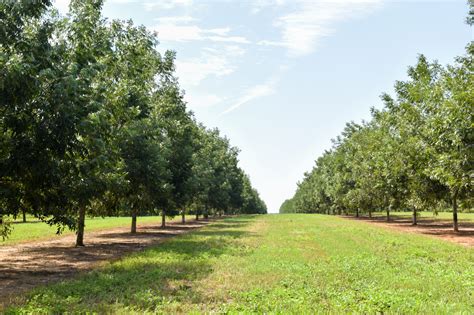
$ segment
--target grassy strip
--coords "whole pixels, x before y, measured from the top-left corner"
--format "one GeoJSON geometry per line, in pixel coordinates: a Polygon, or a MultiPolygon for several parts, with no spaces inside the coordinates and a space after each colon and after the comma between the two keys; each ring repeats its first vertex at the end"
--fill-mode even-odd
{"type": "Polygon", "coordinates": [[[9,309],[8,312],[81,312],[90,311],[104,313],[200,313],[204,312],[261,313],[365,312],[406,313],[474,313],[474,307],[474,250],[431,238],[368,226],[359,222],[324,215],[268,215],[230,218],[189,234],[180,236],[144,252],[138,253],[74,280],[38,289],[29,294],[26,304],[9,309]]]}
{"type": "MultiPolygon", "coordinates": [[[[3,241],[0,237],[0,246],[5,245],[9,245],[36,240],[43,240],[52,239],[59,236],[56,233],[56,227],[47,225],[48,224],[38,221],[34,221],[30,218],[27,223],[15,223],[13,226],[13,230],[9,238],[3,241]]],[[[86,233],[89,232],[121,227],[128,227],[131,223],[131,217],[109,217],[103,218],[100,217],[96,218],[86,218],[86,233]]],[[[138,224],[153,224],[151,223],[161,224],[161,217],[159,216],[138,217],[138,224]]],[[[75,232],[66,229],[61,235],[69,235],[75,232]]]]}
{"type": "MultiPolygon", "coordinates": [[[[29,216],[27,223],[21,223],[20,219],[16,219],[13,232],[7,240],[3,241],[0,238],[0,246],[4,245],[8,245],[35,240],[45,240],[57,237],[56,232],[56,228],[38,221],[34,218],[29,216]]],[[[86,220],[86,231],[95,231],[118,227],[122,227],[130,225],[131,218],[127,217],[109,217],[105,218],[90,218],[86,220]]],[[[432,212],[420,212],[420,218],[444,220],[452,220],[452,214],[448,212],[441,212],[435,217],[432,212]]],[[[148,217],[139,217],[138,222],[140,224],[148,224],[153,223],[160,224],[162,217],[154,216],[148,217]]],[[[474,213],[459,213],[459,221],[471,222],[474,221],[474,213]]],[[[399,217],[403,217],[410,218],[412,214],[409,212],[394,212],[390,214],[399,217]]],[[[375,212],[373,216],[385,216],[385,212],[375,212]]],[[[61,235],[66,235],[74,233],[74,232],[67,230],[61,235]]],[[[177,218],[174,220],[178,220],[181,218],[177,218]]]]}

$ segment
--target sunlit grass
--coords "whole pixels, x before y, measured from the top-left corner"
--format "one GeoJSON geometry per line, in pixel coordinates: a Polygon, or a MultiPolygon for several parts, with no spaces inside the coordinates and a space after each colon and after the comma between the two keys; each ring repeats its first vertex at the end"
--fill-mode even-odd
{"type": "MultiPolygon", "coordinates": [[[[13,226],[13,230],[10,236],[5,240],[0,239],[0,246],[4,245],[8,245],[35,240],[42,240],[53,239],[59,237],[56,233],[57,229],[55,226],[51,226],[32,217],[28,217],[27,223],[22,223],[17,219],[13,226]]],[[[128,227],[131,223],[131,217],[108,217],[104,218],[98,217],[96,218],[86,218],[86,232],[97,231],[111,228],[122,227],[128,227]]],[[[161,224],[161,216],[147,216],[138,218],[138,224],[148,224],[152,223],[161,224]]],[[[69,235],[75,233],[67,229],[60,235],[69,235]]]]}
{"type": "Polygon", "coordinates": [[[66,312],[133,313],[290,313],[299,314],[320,312],[403,313],[449,314],[454,313],[472,314],[474,310],[474,250],[421,235],[407,234],[336,217],[320,215],[267,215],[229,218],[188,234],[177,237],[151,249],[133,255],[77,279],[38,289],[28,295],[26,304],[10,309],[11,312],[58,313],[66,312]]]}

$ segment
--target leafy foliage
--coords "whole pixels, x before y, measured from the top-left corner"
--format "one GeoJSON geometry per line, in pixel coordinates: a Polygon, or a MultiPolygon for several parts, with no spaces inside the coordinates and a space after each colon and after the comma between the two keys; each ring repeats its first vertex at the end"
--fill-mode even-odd
{"type": "Polygon", "coordinates": [[[414,213],[412,223],[416,224],[417,212],[426,208],[439,209],[451,205],[453,212],[453,229],[458,231],[457,212],[459,203],[466,209],[472,206],[474,183],[474,70],[473,53],[468,49],[466,56],[457,58],[453,65],[443,67],[435,62],[430,63],[424,56],[420,56],[416,65],[408,69],[408,80],[395,82],[395,98],[385,93],[382,97],[385,107],[381,110],[372,110],[372,120],[359,124],[350,123],[333,143],[333,147],[317,160],[316,165],[311,172],[306,173],[293,198],[282,205],[280,212],[355,213],[356,217],[361,212],[368,212],[369,217],[374,210],[386,209],[388,220],[390,210],[400,210],[411,209],[414,213]]]}
{"type": "MultiPolygon", "coordinates": [[[[109,21],[101,16],[102,0],[72,0],[68,16],[61,16],[52,7],[50,1],[23,1],[0,1],[0,129],[0,216],[16,216],[26,211],[58,228],[59,233],[66,227],[77,230],[77,245],[83,245],[84,228],[86,215],[96,216],[132,214],[132,231],[136,230],[136,216],[161,211],[164,216],[173,216],[180,211],[184,214],[191,205],[208,213],[264,213],[267,209],[238,165],[238,152],[217,130],[209,131],[198,124],[187,109],[177,80],[174,75],[174,52],[159,53],[156,49],[158,38],[143,26],[136,26],[130,21],[109,21]]],[[[8,227],[2,219],[0,229],[7,235],[8,227]]]]}

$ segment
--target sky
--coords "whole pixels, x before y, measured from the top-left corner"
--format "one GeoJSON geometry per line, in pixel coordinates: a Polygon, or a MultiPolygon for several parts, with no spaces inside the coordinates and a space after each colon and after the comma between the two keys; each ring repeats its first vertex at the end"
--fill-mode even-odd
{"type": "MultiPolygon", "coordinates": [[[[331,142],[343,129],[346,122],[370,119],[370,107],[382,108],[380,96],[383,92],[392,93],[395,81],[406,79],[406,69],[415,63],[420,53],[443,64],[452,63],[455,56],[462,55],[468,42],[474,39],[473,31],[465,22],[468,9],[466,0],[194,0],[107,0],[102,14],[110,19],[130,19],[158,33],[159,51],[174,50],[176,54],[176,71],[188,105],[198,120],[208,127],[217,127],[230,139],[231,144],[240,148],[240,165],[250,176],[252,183],[268,206],[270,212],[277,212],[282,202],[293,195],[305,171],[311,170],[318,156],[331,147],[331,142]]],[[[67,12],[68,0],[56,0],[55,4],[62,13],[67,12]]]]}

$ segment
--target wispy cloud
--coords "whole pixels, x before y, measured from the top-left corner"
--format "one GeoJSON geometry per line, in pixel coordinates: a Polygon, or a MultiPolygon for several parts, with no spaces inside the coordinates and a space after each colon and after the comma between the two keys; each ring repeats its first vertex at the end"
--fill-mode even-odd
{"type": "Polygon", "coordinates": [[[197,91],[193,91],[193,93],[186,93],[184,96],[185,101],[189,104],[188,105],[191,109],[196,108],[200,108],[211,107],[216,105],[224,101],[226,99],[222,97],[215,94],[210,94],[212,93],[206,94],[200,93],[197,91]]]}
{"type": "Polygon", "coordinates": [[[182,24],[190,23],[198,21],[198,19],[188,15],[183,15],[179,16],[167,16],[156,18],[154,19],[157,21],[158,21],[163,24],[173,24],[184,23],[182,24]]]}
{"type": "Polygon", "coordinates": [[[334,33],[334,27],[336,23],[357,17],[363,16],[378,8],[383,0],[333,0],[329,1],[325,0],[301,0],[297,2],[297,9],[290,13],[279,17],[275,20],[274,25],[281,30],[281,39],[277,41],[263,40],[257,43],[261,45],[286,47],[291,56],[301,56],[310,54],[316,49],[322,38],[326,37],[334,33]]]}
{"type": "MultiPolygon", "coordinates": [[[[69,5],[71,0],[53,0],[53,5],[57,8],[60,13],[64,14],[68,13],[69,9],[69,5]]],[[[108,4],[119,4],[136,3],[140,1],[141,0],[106,0],[107,5],[108,4]]]]}
{"type": "Polygon", "coordinates": [[[276,91],[276,86],[279,80],[280,79],[276,77],[272,77],[271,79],[266,82],[262,84],[257,85],[246,90],[244,92],[240,98],[230,107],[228,109],[221,113],[222,116],[229,113],[248,103],[252,102],[256,99],[274,94],[276,91]]]}
{"type": "Polygon", "coordinates": [[[156,0],[154,1],[147,1],[143,3],[144,6],[147,11],[150,11],[155,9],[168,10],[173,9],[177,7],[189,7],[193,4],[193,0],[156,0]]]}
{"type": "Polygon", "coordinates": [[[199,85],[201,81],[209,77],[220,77],[228,75],[234,72],[237,68],[236,59],[244,55],[246,50],[236,45],[225,45],[227,46],[216,48],[208,48],[204,49],[200,56],[196,58],[181,60],[176,60],[176,68],[178,77],[185,88],[199,85]]]}
{"type": "Polygon", "coordinates": [[[231,31],[230,27],[216,28],[203,28],[195,24],[190,24],[198,20],[189,16],[174,16],[172,17],[167,17],[157,18],[158,24],[151,28],[158,33],[158,37],[161,41],[178,42],[203,41],[235,43],[242,44],[249,44],[250,42],[247,38],[240,36],[230,35],[231,31]]]}
{"type": "Polygon", "coordinates": [[[249,40],[244,37],[240,36],[210,36],[206,38],[211,41],[218,42],[236,43],[239,44],[249,44],[250,42],[249,40]]]}
{"type": "Polygon", "coordinates": [[[251,6],[251,13],[254,14],[260,13],[261,11],[270,7],[277,7],[283,5],[288,1],[286,0],[256,0],[249,2],[251,6]]]}
{"type": "Polygon", "coordinates": [[[235,103],[223,112],[220,115],[224,115],[236,110],[242,106],[255,100],[263,97],[271,95],[276,93],[276,88],[278,84],[283,73],[284,73],[291,68],[287,65],[280,65],[276,73],[269,78],[266,82],[254,86],[245,90],[241,95],[235,102],[235,103]]]}

